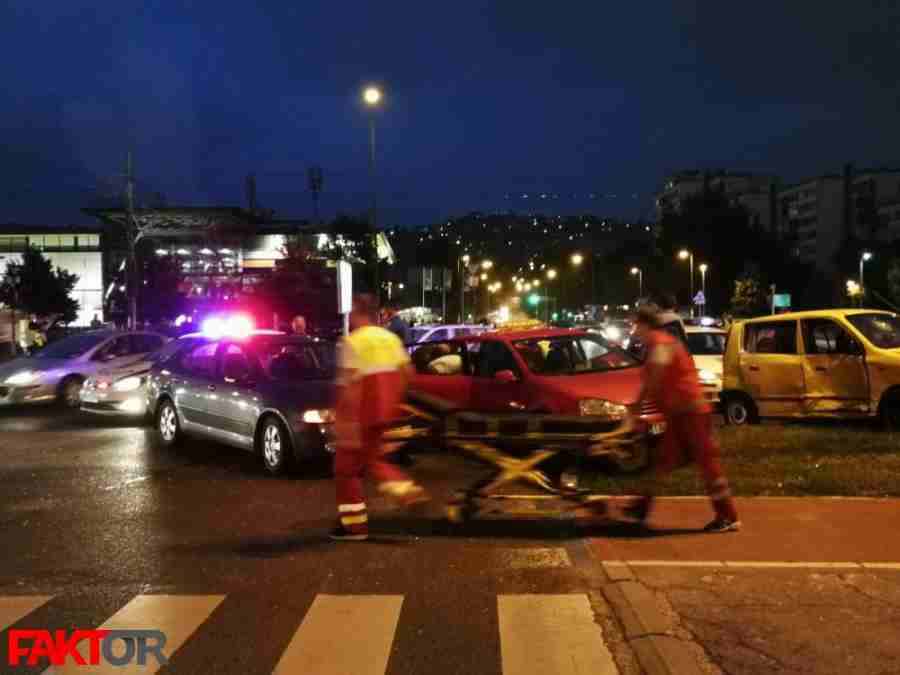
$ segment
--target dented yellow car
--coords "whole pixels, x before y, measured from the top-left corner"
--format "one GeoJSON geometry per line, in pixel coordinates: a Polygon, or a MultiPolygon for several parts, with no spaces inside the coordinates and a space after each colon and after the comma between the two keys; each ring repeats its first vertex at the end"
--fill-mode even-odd
{"type": "Polygon", "coordinates": [[[735,425],[754,423],[765,417],[805,418],[810,417],[851,418],[880,417],[887,427],[900,430],[900,317],[893,313],[870,310],[822,310],[769,316],[736,323],[729,332],[725,356],[722,398],[726,422],[735,425]]]}

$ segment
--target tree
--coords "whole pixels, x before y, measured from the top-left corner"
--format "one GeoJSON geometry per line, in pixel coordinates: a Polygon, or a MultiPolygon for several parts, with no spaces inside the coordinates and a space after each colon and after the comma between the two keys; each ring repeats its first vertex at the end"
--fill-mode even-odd
{"type": "Polygon", "coordinates": [[[749,275],[735,280],[734,291],[731,300],[731,309],[736,317],[750,317],[766,313],[766,296],[761,283],[755,276],[749,275]]]}
{"type": "Polygon", "coordinates": [[[29,247],[23,252],[21,262],[11,262],[7,265],[6,272],[0,284],[0,302],[16,310],[42,317],[56,317],[61,323],[68,323],[76,319],[79,303],[70,296],[78,280],[78,276],[57,268],[35,247],[29,247]]]}

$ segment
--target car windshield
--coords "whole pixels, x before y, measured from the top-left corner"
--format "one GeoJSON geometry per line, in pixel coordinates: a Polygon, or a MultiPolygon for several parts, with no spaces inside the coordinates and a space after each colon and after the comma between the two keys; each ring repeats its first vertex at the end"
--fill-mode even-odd
{"type": "Polygon", "coordinates": [[[715,332],[688,332],[687,337],[689,350],[691,354],[699,356],[712,355],[723,355],[725,351],[726,336],[724,334],[715,332]]]}
{"type": "Polygon", "coordinates": [[[69,336],[47,346],[38,353],[39,358],[64,359],[76,358],[111,337],[112,333],[86,333],[77,335],[69,336]]]}
{"type": "Polygon", "coordinates": [[[624,351],[595,336],[561,336],[515,341],[514,346],[527,365],[530,371],[538,375],[553,376],[603,372],[636,366],[639,362],[624,351]]]}
{"type": "Polygon", "coordinates": [[[431,327],[414,327],[410,329],[410,335],[411,339],[414,343],[420,341],[428,332],[432,330],[431,327]]]}
{"type": "Polygon", "coordinates": [[[875,347],[886,349],[900,349],[900,318],[892,314],[873,314],[858,314],[846,317],[875,347]]]}
{"type": "Polygon", "coordinates": [[[286,382],[299,380],[328,379],[334,377],[336,360],[334,343],[284,339],[280,340],[268,340],[258,343],[257,352],[266,375],[273,380],[286,382]]]}

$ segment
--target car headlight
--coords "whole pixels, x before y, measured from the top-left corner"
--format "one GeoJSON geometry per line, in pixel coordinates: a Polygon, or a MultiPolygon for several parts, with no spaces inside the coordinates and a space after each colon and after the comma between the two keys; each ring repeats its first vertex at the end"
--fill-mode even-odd
{"type": "Polygon", "coordinates": [[[698,377],[701,383],[706,384],[717,384],[720,378],[717,374],[712,371],[704,369],[698,370],[698,377]]]}
{"type": "Polygon", "coordinates": [[[37,382],[40,378],[40,373],[33,371],[20,371],[5,379],[5,383],[12,385],[28,385],[37,382]]]}
{"type": "Polygon", "coordinates": [[[602,418],[606,421],[619,421],[625,419],[628,413],[628,408],[624,405],[601,399],[585,399],[579,401],[579,414],[583,416],[593,416],[602,418]]]}
{"type": "Polygon", "coordinates": [[[605,338],[611,341],[618,341],[623,336],[621,331],[618,327],[612,326],[608,326],[603,333],[605,338]]]}
{"type": "Polygon", "coordinates": [[[113,390],[120,392],[128,392],[137,390],[143,385],[143,378],[135,376],[129,376],[118,381],[112,386],[113,390]]]}
{"type": "Polygon", "coordinates": [[[333,423],[335,418],[333,409],[311,409],[303,412],[302,419],[305,424],[328,424],[333,423]]]}

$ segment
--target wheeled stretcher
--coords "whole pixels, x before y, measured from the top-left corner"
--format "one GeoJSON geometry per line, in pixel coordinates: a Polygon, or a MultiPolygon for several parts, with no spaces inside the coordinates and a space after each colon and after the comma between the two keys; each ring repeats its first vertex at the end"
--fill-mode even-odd
{"type": "MultiPolygon", "coordinates": [[[[555,513],[587,509],[597,513],[605,512],[606,504],[603,498],[579,487],[577,471],[564,471],[555,479],[542,467],[554,463],[577,468],[596,458],[609,458],[621,469],[633,471],[643,468],[649,462],[649,436],[630,418],[617,422],[598,422],[592,418],[538,414],[486,415],[459,410],[443,401],[426,395],[413,393],[404,409],[408,416],[386,431],[383,438],[386,444],[399,444],[414,441],[429,441],[433,444],[474,457],[493,467],[491,473],[455,495],[447,505],[446,514],[451,521],[460,522],[496,511],[496,500],[513,500],[525,502],[562,502],[564,506],[555,513]],[[538,489],[538,493],[508,493],[503,489],[514,483],[524,484],[538,489]]],[[[516,510],[504,509],[504,514],[516,515],[516,510]]],[[[540,513],[553,513],[553,509],[543,508],[540,513]]],[[[535,515],[535,508],[520,513],[535,515]]]]}

